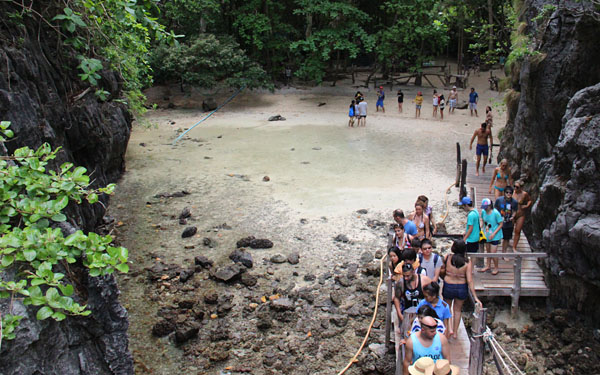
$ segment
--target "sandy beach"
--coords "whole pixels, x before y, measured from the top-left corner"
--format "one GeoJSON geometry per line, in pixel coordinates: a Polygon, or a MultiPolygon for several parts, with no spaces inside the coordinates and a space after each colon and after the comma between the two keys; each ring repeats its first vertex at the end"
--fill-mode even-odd
{"type": "MultiPolygon", "coordinates": [[[[456,141],[462,145],[463,157],[474,160],[467,143],[485,117],[485,105],[494,105],[494,136],[505,122],[505,113],[499,110],[499,93],[488,89],[487,72],[469,80],[479,94],[479,117],[471,117],[468,110],[456,110],[452,116],[446,107],[444,120],[432,119],[432,87],[401,86],[405,96],[403,114],[397,110],[396,89],[386,88],[386,113],[375,112],[376,90],[360,88],[369,105],[366,127],[349,129],[347,111],[356,90],[349,81],[305,89],[291,87],[270,92],[244,92],[173,146],[175,138],[206,115],[200,109],[203,97],[197,92],[182,94],[175,88],[156,87],[147,92],[149,101],[160,107],[144,116],[147,126],[135,125],[126,155],[127,171],[119,183],[109,211],[120,223],[115,232],[118,241],[129,249],[133,272],[120,278],[124,303],[130,314],[130,343],[138,370],[161,374],[185,371],[214,374],[229,366],[261,360],[278,341],[290,346],[317,345],[304,348],[289,364],[274,354],[275,362],[298,373],[327,374],[343,368],[363,339],[358,333],[370,320],[377,280],[360,272],[367,254],[385,250],[385,233],[395,207],[411,213],[417,195],[428,195],[437,221],[446,212],[445,191],[456,179],[456,141]],[[207,272],[196,274],[188,289],[147,282],[145,270],[159,260],[184,266],[200,254],[214,260],[216,267],[227,265],[237,240],[250,235],[274,241],[273,249],[251,251],[255,261],[251,273],[259,277],[256,286],[226,285],[214,281],[207,272]],[[201,333],[224,325],[234,327],[228,341],[234,348],[201,336],[183,348],[151,336],[151,329],[161,308],[172,306],[185,295],[200,299],[210,291],[231,296],[232,310],[215,319],[203,318],[201,333]],[[301,293],[308,288],[316,292],[316,303],[296,302],[297,319],[290,323],[277,322],[267,333],[256,330],[256,315],[245,307],[273,293],[301,293]],[[336,334],[311,344],[307,332],[329,331],[318,323],[355,306],[362,312],[336,334]],[[332,289],[349,294],[341,305],[318,309],[318,301],[332,289]],[[300,257],[300,264],[277,264],[272,261],[274,255],[287,256],[296,251],[300,257]],[[413,99],[419,89],[425,98],[421,119],[415,119],[413,99]],[[352,286],[342,289],[334,279],[354,270],[352,286]],[[193,214],[184,226],[178,223],[179,213],[188,206],[193,214]],[[197,226],[198,232],[193,238],[180,238],[185,226],[197,226]],[[157,193],[190,192],[181,198],[156,198],[157,193]],[[230,352],[226,359],[212,360],[207,350],[230,352]],[[324,276],[332,274],[318,284],[305,275],[324,276]],[[271,115],[285,116],[286,121],[266,121],[271,115]],[[325,359],[319,363],[304,360],[304,355],[325,359]],[[347,236],[348,243],[333,240],[339,234],[347,236]],[[176,108],[167,110],[166,96],[176,108]],[[206,246],[206,237],[216,246],[206,246]]],[[[452,188],[449,195],[448,233],[463,233],[464,214],[451,204],[458,200],[458,189],[452,188]]],[[[253,374],[273,374],[270,366],[259,364],[253,374]]],[[[438,240],[437,252],[445,252],[449,242],[438,240]]],[[[231,94],[222,92],[214,97],[221,103],[231,94]]],[[[467,90],[459,90],[459,100],[468,100],[467,90]]],[[[217,307],[204,306],[208,317],[217,307]]],[[[447,99],[450,90],[442,90],[447,99]]]]}

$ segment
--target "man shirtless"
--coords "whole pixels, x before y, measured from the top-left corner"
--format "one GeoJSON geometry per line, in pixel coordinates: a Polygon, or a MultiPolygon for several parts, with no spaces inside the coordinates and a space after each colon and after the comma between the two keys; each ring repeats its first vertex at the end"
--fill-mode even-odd
{"type": "Polygon", "coordinates": [[[482,123],[480,128],[475,131],[470,141],[469,149],[472,150],[472,145],[475,138],[477,137],[476,156],[477,156],[476,163],[476,176],[479,176],[479,169],[481,157],[482,153],[484,156],[484,160],[482,170],[483,173],[485,173],[485,165],[486,167],[489,152],[489,148],[493,145],[493,137],[491,131],[487,127],[487,122],[482,123]],[[490,139],[489,147],[487,143],[488,138],[490,139]]]}
{"type": "Polygon", "coordinates": [[[449,104],[450,110],[449,108],[449,113],[454,113],[454,111],[457,106],[458,99],[458,95],[456,86],[453,86],[452,90],[450,91],[449,98],[449,104]]]}

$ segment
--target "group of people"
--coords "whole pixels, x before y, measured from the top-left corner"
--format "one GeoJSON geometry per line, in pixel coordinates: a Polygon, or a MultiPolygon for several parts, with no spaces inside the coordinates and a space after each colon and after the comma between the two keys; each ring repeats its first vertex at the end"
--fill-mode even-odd
{"type": "MultiPolygon", "coordinates": [[[[490,194],[494,188],[494,202],[488,198],[482,199],[480,212],[475,208],[472,199],[465,195],[459,204],[468,211],[466,229],[464,239],[468,252],[478,252],[480,242],[484,242],[485,252],[496,253],[501,241],[502,243],[502,252],[506,253],[510,244],[510,240],[513,239],[512,251],[516,249],[525,220],[533,203],[532,199],[527,192],[523,190],[524,181],[520,180],[513,183],[510,168],[506,159],[503,159],[498,167],[494,168],[489,189],[490,194]]],[[[491,269],[491,273],[495,275],[499,273],[499,258],[488,259],[485,267],[478,271],[485,272],[491,269]]]]}
{"type": "Polygon", "coordinates": [[[452,253],[444,257],[433,252],[432,234],[437,231],[437,226],[433,218],[433,213],[426,196],[419,196],[415,204],[415,210],[407,216],[401,208],[393,211],[394,222],[388,234],[388,251],[389,269],[388,275],[392,282],[393,308],[392,320],[394,324],[396,350],[403,344],[407,345],[403,364],[405,373],[413,373],[416,367],[423,369],[428,366],[453,367],[450,363],[448,340],[456,338],[463,304],[467,298],[470,290],[477,304],[481,304],[475,292],[472,276],[473,267],[466,254],[466,243],[460,239],[454,242],[451,249],[452,253]],[[410,335],[407,340],[402,339],[401,329],[405,311],[412,308],[417,311],[417,317],[410,325],[410,335]]]}
{"type": "MultiPolygon", "coordinates": [[[[367,103],[362,93],[358,91],[351,103],[349,109],[349,121],[348,126],[353,127],[356,121],[358,126],[366,126],[367,108],[367,103]]],[[[432,117],[437,118],[438,112],[442,121],[444,118],[444,110],[446,107],[446,99],[443,93],[439,93],[434,88],[432,98],[433,110],[432,117]]],[[[457,107],[458,103],[458,94],[457,87],[453,86],[448,96],[449,113],[453,113],[457,107]]],[[[469,107],[471,115],[478,116],[477,109],[478,95],[473,87],[469,94],[469,107]]],[[[424,99],[421,91],[419,91],[412,102],[415,103],[415,118],[420,118],[424,99]]],[[[385,113],[384,98],[385,100],[385,92],[383,86],[379,86],[377,92],[376,112],[380,109],[385,113]]],[[[400,88],[397,92],[398,109],[401,114],[403,112],[404,94],[400,88]]]]}

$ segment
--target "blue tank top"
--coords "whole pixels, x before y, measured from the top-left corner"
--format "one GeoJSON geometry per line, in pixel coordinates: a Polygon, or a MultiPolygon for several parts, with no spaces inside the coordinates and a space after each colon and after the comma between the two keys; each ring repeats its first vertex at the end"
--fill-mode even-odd
{"type": "Polygon", "coordinates": [[[411,336],[413,347],[413,365],[420,357],[429,357],[436,361],[443,358],[442,353],[442,345],[439,332],[437,332],[430,347],[424,347],[421,343],[416,335],[418,333],[412,333],[411,336]]]}

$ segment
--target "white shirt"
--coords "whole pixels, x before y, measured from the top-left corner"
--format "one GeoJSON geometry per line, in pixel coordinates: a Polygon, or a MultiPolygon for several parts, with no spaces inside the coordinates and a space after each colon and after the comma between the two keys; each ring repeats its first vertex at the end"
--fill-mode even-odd
{"type": "Polygon", "coordinates": [[[368,115],[367,114],[367,102],[365,101],[361,101],[357,106],[358,111],[359,115],[364,116],[368,115]]]}

